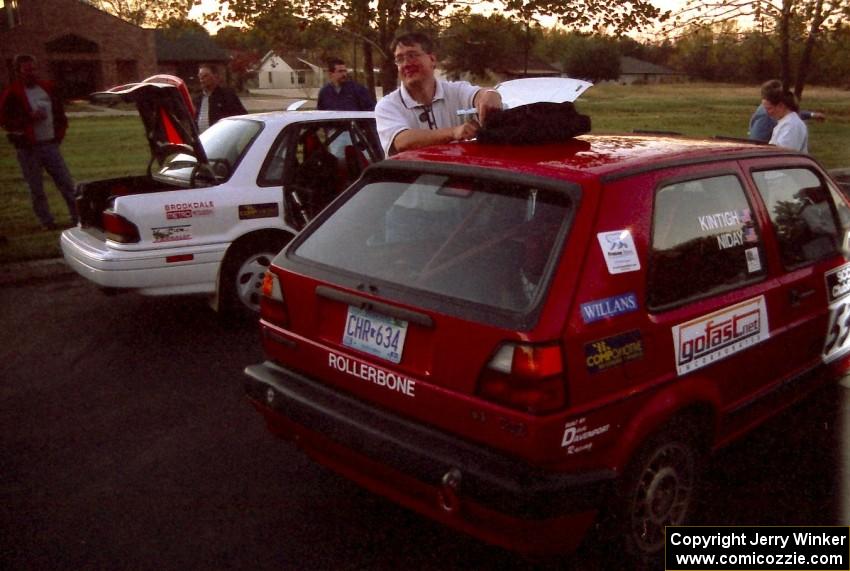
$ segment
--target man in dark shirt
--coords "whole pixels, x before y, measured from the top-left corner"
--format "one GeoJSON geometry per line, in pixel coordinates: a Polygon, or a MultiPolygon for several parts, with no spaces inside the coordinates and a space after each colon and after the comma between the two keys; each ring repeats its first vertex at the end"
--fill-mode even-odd
{"type": "Polygon", "coordinates": [[[319,90],[317,109],[326,110],[373,111],[376,103],[375,99],[365,87],[348,78],[348,71],[344,62],[339,59],[333,59],[329,61],[328,70],[331,81],[319,90]]]}
{"type": "Polygon", "coordinates": [[[202,87],[202,93],[194,99],[194,103],[197,115],[196,120],[199,132],[203,132],[221,119],[229,116],[246,114],[247,112],[234,90],[225,86],[220,85],[220,80],[216,69],[208,65],[199,66],[198,77],[202,87]]]}

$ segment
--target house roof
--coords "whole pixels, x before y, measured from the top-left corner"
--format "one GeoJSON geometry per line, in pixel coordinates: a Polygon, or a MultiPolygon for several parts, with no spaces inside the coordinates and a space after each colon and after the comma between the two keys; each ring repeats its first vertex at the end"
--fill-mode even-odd
{"type": "Polygon", "coordinates": [[[262,66],[269,60],[276,57],[283,61],[288,66],[293,70],[306,70],[308,71],[312,69],[306,60],[294,54],[288,54],[282,55],[278,54],[272,50],[269,50],[262,58],[259,65],[262,66]]]}
{"type": "Polygon", "coordinates": [[[622,56],[620,59],[621,75],[678,75],[679,72],[663,66],[628,56],[622,56]]]}
{"type": "Polygon", "coordinates": [[[217,46],[207,34],[194,30],[156,29],[155,35],[157,59],[161,62],[225,62],[229,60],[227,51],[217,46]]]}
{"type": "MultiPolygon", "coordinates": [[[[561,73],[559,69],[548,63],[532,55],[529,55],[527,65],[527,73],[539,75],[557,75],[561,73]]],[[[505,64],[500,66],[495,71],[502,73],[509,73],[515,75],[520,75],[526,73],[526,63],[522,55],[517,54],[513,59],[505,64]]]]}

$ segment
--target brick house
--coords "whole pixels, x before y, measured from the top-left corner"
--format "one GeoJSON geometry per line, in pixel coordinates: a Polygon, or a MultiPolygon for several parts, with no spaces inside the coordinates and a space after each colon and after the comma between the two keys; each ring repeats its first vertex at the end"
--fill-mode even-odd
{"type": "Polygon", "coordinates": [[[191,30],[158,29],[154,30],[158,73],[164,73],[177,76],[184,80],[192,90],[199,90],[200,86],[197,78],[197,70],[201,64],[209,64],[214,66],[226,83],[229,83],[229,75],[227,67],[230,57],[227,51],[217,46],[209,35],[201,31],[191,30]]]}
{"type": "Polygon", "coordinates": [[[7,85],[13,77],[12,60],[17,53],[30,53],[38,59],[42,77],[53,79],[62,87],[65,97],[86,97],[89,93],[119,84],[140,80],[157,72],[154,30],[144,29],[99,10],[80,0],[0,0],[0,85],[7,85]]]}

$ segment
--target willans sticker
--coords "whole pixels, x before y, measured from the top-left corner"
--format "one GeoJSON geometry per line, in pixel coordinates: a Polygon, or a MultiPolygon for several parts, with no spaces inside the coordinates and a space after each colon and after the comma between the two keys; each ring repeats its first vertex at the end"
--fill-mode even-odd
{"type": "Polygon", "coordinates": [[[635,245],[630,230],[624,229],[608,232],[598,233],[597,236],[608,270],[610,274],[618,274],[640,270],[640,264],[635,245]]]}

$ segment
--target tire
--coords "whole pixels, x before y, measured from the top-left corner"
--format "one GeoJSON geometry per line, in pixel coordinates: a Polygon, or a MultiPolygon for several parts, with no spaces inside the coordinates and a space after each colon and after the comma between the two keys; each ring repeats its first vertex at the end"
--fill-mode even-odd
{"type": "Polygon", "coordinates": [[[699,470],[701,464],[702,454],[686,427],[677,425],[658,433],[643,445],[626,470],[619,492],[614,516],[615,526],[614,531],[622,542],[624,550],[641,563],[648,563],[662,556],[665,544],[665,526],[687,524],[694,510],[699,470]]]}
{"type": "Polygon", "coordinates": [[[220,312],[226,318],[255,318],[259,313],[259,303],[264,274],[273,259],[287,242],[279,236],[269,240],[256,239],[238,244],[228,253],[223,263],[220,275],[219,293],[220,297],[220,312]]]}

